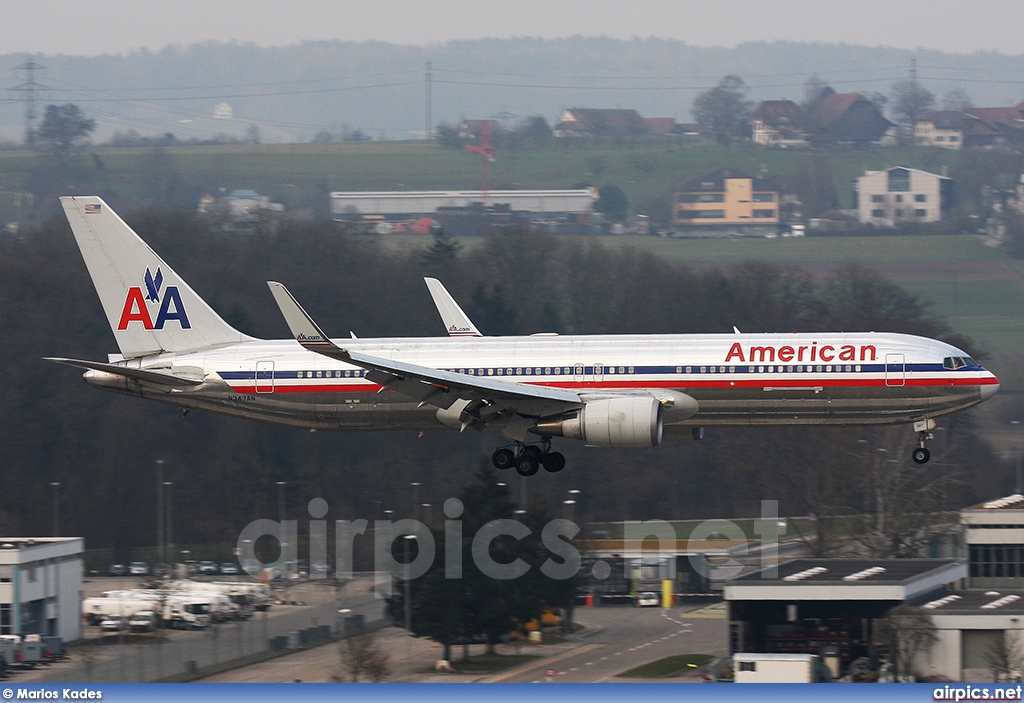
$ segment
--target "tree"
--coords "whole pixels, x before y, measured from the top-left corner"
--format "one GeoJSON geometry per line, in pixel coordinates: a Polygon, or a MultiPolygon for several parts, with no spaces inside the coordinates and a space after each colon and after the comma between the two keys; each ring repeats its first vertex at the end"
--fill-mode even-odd
{"type": "Polygon", "coordinates": [[[915,658],[930,651],[939,640],[935,625],[929,614],[920,608],[907,605],[903,605],[889,611],[885,619],[879,622],[878,634],[880,641],[888,645],[894,668],[893,674],[899,679],[913,674],[915,658]]]}
{"type": "Polygon", "coordinates": [[[422,265],[426,272],[436,276],[443,275],[457,260],[459,254],[463,247],[455,238],[446,232],[442,227],[433,232],[433,244],[422,253],[422,265]]]}
{"type": "Polygon", "coordinates": [[[96,127],[96,121],[90,118],[86,118],[78,106],[71,103],[61,105],[48,105],[45,109],[43,120],[37,132],[37,141],[53,152],[63,161],[74,147],[94,131],[96,127]]]}
{"type": "Polygon", "coordinates": [[[721,80],[718,86],[700,94],[694,99],[692,111],[695,119],[699,124],[711,130],[719,143],[726,144],[740,133],[753,107],[753,102],[746,99],[749,90],[744,81],[736,75],[728,75],[721,80]]]}
{"type": "Polygon", "coordinates": [[[537,141],[541,141],[550,137],[552,133],[552,129],[544,116],[540,115],[536,115],[525,119],[517,128],[518,134],[525,138],[537,141]]]}
{"type": "Polygon", "coordinates": [[[339,644],[339,652],[341,660],[342,681],[357,683],[363,679],[376,683],[386,680],[391,672],[389,654],[378,645],[373,634],[368,632],[348,637],[339,644]]]}
{"type": "Polygon", "coordinates": [[[628,218],[629,206],[628,198],[620,187],[613,185],[607,185],[600,188],[598,192],[599,196],[597,202],[593,205],[595,210],[603,213],[610,219],[614,221],[621,222],[628,218]]]}
{"type": "Polygon", "coordinates": [[[892,100],[891,114],[906,134],[912,134],[914,126],[921,114],[933,108],[935,104],[935,95],[916,81],[904,80],[894,84],[891,90],[892,100]]]}
{"type": "Polygon", "coordinates": [[[818,75],[813,73],[803,84],[804,92],[804,98],[803,105],[805,109],[809,111],[813,110],[824,96],[826,90],[832,90],[827,82],[818,75]]]}
{"type": "Polygon", "coordinates": [[[1018,633],[1011,631],[997,633],[997,638],[990,645],[988,649],[984,654],[986,662],[997,678],[1006,681],[1015,672],[1024,671],[1024,648],[1018,633]]]}
{"type": "MultiPolygon", "coordinates": [[[[528,567],[522,574],[511,578],[495,578],[484,572],[473,553],[474,540],[483,528],[496,520],[510,521],[516,516],[507,485],[497,483],[496,472],[487,465],[477,471],[476,482],[464,487],[459,494],[464,510],[461,516],[461,577],[450,577],[446,572],[446,550],[440,549],[428,572],[410,584],[411,625],[414,634],[430,637],[444,646],[444,658],[451,661],[451,646],[458,642],[468,643],[477,636],[484,636],[490,653],[506,634],[540,615],[544,606],[569,607],[575,592],[578,578],[550,578],[540,569],[550,556],[540,539],[541,532],[550,521],[542,512],[523,515],[517,519],[529,532],[519,539],[508,534],[498,534],[488,542],[488,554],[495,564],[509,565],[520,560],[528,567]]],[[[405,588],[402,584],[388,601],[387,611],[398,622],[404,618],[405,588]]],[[[434,537],[436,544],[444,544],[445,535],[439,531],[434,537]]]]}
{"type": "Polygon", "coordinates": [[[253,123],[246,129],[246,143],[257,145],[262,143],[262,137],[260,128],[257,124],[253,123]]]}
{"type": "Polygon", "coordinates": [[[963,88],[956,88],[949,91],[942,96],[941,109],[945,111],[963,111],[972,107],[972,101],[968,93],[963,88]]]}
{"type": "Polygon", "coordinates": [[[458,127],[446,122],[442,122],[435,127],[435,140],[442,146],[448,148],[461,148],[463,145],[459,133],[458,127]]]}

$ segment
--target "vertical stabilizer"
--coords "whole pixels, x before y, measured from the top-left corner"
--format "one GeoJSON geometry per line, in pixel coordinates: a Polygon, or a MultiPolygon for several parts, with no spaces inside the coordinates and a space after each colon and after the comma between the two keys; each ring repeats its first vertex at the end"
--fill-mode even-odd
{"type": "Polygon", "coordinates": [[[112,210],[97,196],[71,196],[60,198],[67,217],[122,355],[126,358],[161,352],[183,352],[253,339],[231,327],[211,308],[112,210]]]}

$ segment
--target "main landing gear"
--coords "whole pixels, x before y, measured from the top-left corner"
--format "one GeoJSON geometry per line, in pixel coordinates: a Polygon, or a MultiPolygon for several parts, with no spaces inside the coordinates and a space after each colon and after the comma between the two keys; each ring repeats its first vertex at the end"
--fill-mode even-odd
{"type": "Polygon", "coordinates": [[[925,446],[925,441],[935,438],[931,431],[936,427],[936,422],[931,419],[925,419],[914,423],[914,429],[917,434],[918,447],[913,450],[912,455],[913,461],[918,464],[923,464],[928,462],[930,458],[930,452],[925,446]]]}
{"type": "Polygon", "coordinates": [[[540,446],[536,445],[527,445],[519,441],[514,442],[514,448],[503,447],[496,450],[492,456],[492,462],[495,467],[502,470],[514,467],[521,476],[530,476],[536,474],[541,466],[550,473],[556,473],[562,470],[566,462],[563,454],[550,451],[550,440],[545,438],[540,446]]]}

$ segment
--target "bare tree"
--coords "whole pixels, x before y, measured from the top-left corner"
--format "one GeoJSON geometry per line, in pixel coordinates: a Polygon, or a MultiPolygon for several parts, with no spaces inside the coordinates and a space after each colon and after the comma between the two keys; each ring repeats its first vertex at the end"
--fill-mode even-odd
{"type": "Polygon", "coordinates": [[[905,80],[894,84],[891,90],[892,98],[891,114],[895,120],[907,134],[912,134],[914,126],[920,115],[934,107],[935,103],[935,95],[930,91],[915,81],[905,80]]]}
{"type": "Polygon", "coordinates": [[[379,646],[373,633],[365,633],[346,638],[339,644],[339,653],[341,660],[341,674],[339,680],[357,683],[363,680],[374,682],[380,682],[385,680],[391,675],[390,656],[379,646]]]}
{"type": "Polygon", "coordinates": [[[963,88],[956,88],[949,91],[943,95],[941,103],[942,110],[947,111],[962,111],[972,107],[972,101],[968,93],[963,88]]]}
{"type": "Polygon", "coordinates": [[[721,80],[717,86],[700,94],[694,99],[692,111],[695,119],[698,123],[712,131],[719,143],[728,143],[734,137],[739,135],[753,107],[753,102],[746,99],[749,89],[740,77],[733,75],[728,75],[721,80]]]}
{"type": "Polygon", "coordinates": [[[879,621],[876,636],[879,641],[888,645],[893,665],[893,672],[898,681],[913,674],[915,658],[930,651],[937,643],[939,639],[934,623],[928,613],[917,607],[902,605],[890,611],[885,619],[879,621]]]}
{"type": "Polygon", "coordinates": [[[1018,675],[1024,670],[1024,646],[1018,633],[1010,631],[1006,631],[991,644],[985,654],[985,660],[997,679],[1008,680],[1013,676],[1018,675]]]}
{"type": "Polygon", "coordinates": [[[920,556],[922,551],[935,536],[950,529],[944,522],[941,511],[948,486],[952,481],[946,471],[936,469],[935,465],[913,464],[909,458],[915,435],[901,427],[882,430],[876,442],[860,439],[862,457],[859,461],[864,497],[863,513],[858,520],[860,527],[856,532],[856,539],[872,558],[907,558],[920,556]]]}

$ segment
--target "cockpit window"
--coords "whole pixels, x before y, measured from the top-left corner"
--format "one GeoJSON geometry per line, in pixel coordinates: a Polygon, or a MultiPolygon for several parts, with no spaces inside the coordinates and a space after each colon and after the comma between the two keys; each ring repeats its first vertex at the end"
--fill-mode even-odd
{"type": "Polygon", "coordinates": [[[976,367],[980,365],[970,357],[946,357],[943,361],[943,368],[950,370],[954,370],[970,366],[971,367],[976,367]]]}

